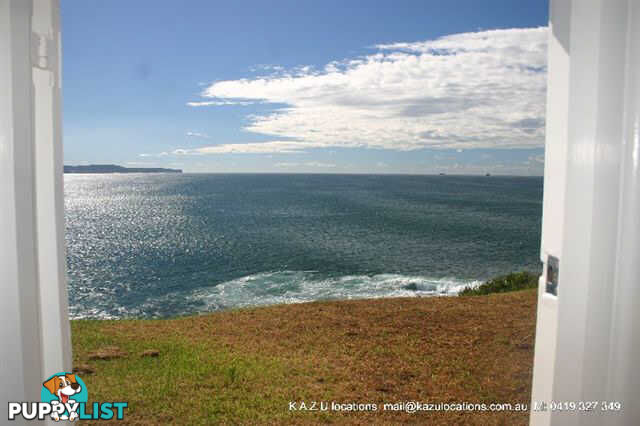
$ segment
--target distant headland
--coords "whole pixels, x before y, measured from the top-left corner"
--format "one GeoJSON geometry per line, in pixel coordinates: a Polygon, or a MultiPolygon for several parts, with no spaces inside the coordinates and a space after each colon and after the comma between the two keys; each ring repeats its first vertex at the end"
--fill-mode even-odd
{"type": "Polygon", "coordinates": [[[158,168],[129,168],[111,164],[109,165],[94,165],[64,166],[64,173],[182,173],[182,170],[178,169],[158,168]]]}

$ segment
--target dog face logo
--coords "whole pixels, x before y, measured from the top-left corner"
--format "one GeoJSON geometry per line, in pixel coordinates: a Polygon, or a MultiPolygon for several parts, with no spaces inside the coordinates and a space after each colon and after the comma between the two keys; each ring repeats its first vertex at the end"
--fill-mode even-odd
{"type": "Polygon", "coordinates": [[[76,411],[78,402],[86,402],[86,390],[83,395],[79,395],[83,390],[83,384],[75,374],[65,373],[60,373],[51,377],[43,383],[43,402],[50,402],[52,406],[56,406],[56,411],[51,413],[51,417],[54,421],[65,420],[75,421],[79,416],[76,411]],[[49,394],[48,398],[45,394],[49,394]]]}
{"type": "Polygon", "coordinates": [[[59,376],[55,376],[42,384],[49,392],[57,397],[60,403],[65,404],[69,401],[69,397],[81,392],[82,388],[77,382],[75,374],[67,374],[59,376]]]}

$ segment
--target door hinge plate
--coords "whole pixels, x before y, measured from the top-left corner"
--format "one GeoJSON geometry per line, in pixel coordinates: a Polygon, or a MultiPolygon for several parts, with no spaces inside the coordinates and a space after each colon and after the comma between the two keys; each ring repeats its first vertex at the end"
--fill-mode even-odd
{"type": "Polygon", "coordinates": [[[42,34],[32,32],[31,45],[31,52],[32,66],[39,69],[55,72],[57,68],[57,52],[55,42],[52,38],[42,34]]]}

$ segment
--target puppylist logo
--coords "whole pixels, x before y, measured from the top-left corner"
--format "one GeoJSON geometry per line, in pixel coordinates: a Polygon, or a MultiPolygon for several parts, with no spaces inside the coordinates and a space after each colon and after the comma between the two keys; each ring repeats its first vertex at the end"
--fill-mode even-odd
{"type": "Polygon", "coordinates": [[[73,422],[79,419],[84,420],[122,420],[124,416],[124,409],[129,405],[125,402],[93,402],[89,411],[88,402],[88,392],[86,386],[80,377],[72,373],[61,372],[51,376],[43,382],[41,393],[41,402],[9,402],[9,421],[15,420],[19,416],[27,420],[44,420],[47,416],[56,421],[68,421],[73,422]]]}

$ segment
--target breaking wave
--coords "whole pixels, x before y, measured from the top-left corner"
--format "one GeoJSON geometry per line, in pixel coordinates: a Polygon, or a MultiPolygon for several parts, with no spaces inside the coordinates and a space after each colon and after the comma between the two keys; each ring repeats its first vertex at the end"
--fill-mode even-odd
{"type": "Polygon", "coordinates": [[[258,273],[211,286],[188,291],[177,291],[158,296],[151,296],[135,306],[108,306],[104,303],[89,310],[84,310],[71,307],[71,313],[73,318],[90,318],[161,317],[208,312],[232,308],[308,302],[322,300],[338,300],[376,298],[453,296],[466,287],[477,287],[481,281],[463,280],[452,278],[435,278],[394,274],[327,276],[314,271],[279,271],[258,273]]]}

